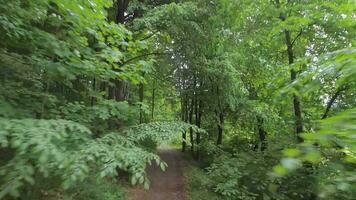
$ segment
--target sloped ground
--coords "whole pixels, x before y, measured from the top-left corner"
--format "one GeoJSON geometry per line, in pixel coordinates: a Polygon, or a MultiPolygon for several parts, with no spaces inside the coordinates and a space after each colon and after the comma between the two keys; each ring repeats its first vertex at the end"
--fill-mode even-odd
{"type": "Polygon", "coordinates": [[[148,170],[149,175],[151,183],[149,192],[144,190],[140,188],[136,188],[131,191],[132,200],[186,200],[185,183],[183,171],[185,166],[185,162],[182,153],[177,150],[170,150],[160,150],[158,153],[162,159],[168,164],[168,169],[164,172],[158,167],[154,165],[148,170]]]}

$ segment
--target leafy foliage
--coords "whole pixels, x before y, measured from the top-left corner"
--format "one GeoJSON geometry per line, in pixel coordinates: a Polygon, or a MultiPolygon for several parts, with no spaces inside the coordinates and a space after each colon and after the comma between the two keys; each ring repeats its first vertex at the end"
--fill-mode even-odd
{"type": "Polygon", "coordinates": [[[124,181],[127,176],[132,185],[140,184],[149,187],[149,181],[145,169],[154,163],[164,170],[167,166],[155,153],[157,146],[179,136],[183,151],[190,150],[202,169],[196,168],[189,175],[190,195],[195,198],[230,199],[352,199],[355,195],[355,110],[356,100],[355,3],[351,0],[273,0],[210,1],[198,0],[175,1],[103,0],[13,0],[0,2],[0,133],[0,198],[41,199],[61,197],[72,199],[100,199],[99,194],[108,199],[126,198],[111,188],[115,180],[124,181]],[[94,188],[108,182],[108,193],[83,192],[83,187],[94,188]]]}
{"type": "Polygon", "coordinates": [[[13,196],[19,196],[19,189],[27,184],[35,184],[34,174],[39,173],[45,177],[52,176],[59,176],[64,179],[71,180],[82,179],[84,174],[88,172],[88,166],[84,165],[76,165],[76,157],[72,155],[79,150],[82,143],[87,141],[91,133],[86,127],[69,121],[57,120],[35,120],[31,119],[21,120],[16,120],[0,119],[1,129],[0,134],[2,151],[10,152],[10,156],[6,160],[8,161],[1,168],[1,174],[3,178],[1,181],[1,198],[9,194],[13,196]]]}
{"type": "Polygon", "coordinates": [[[131,175],[131,185],[142,184],[148,189],[149,183],[145,170],[147,166],[152,164],[152,161],[159,166],[164,171],[167,166],[156,154],[148,152],[138,144],[144,137],[150,138],[155,142],[161,142],[158,136],[167,139],[190,125],[177,123],[149,124],[140,127],[136,127],[126,130],[127,134],[134,131],[143,136],[140,137],[126,137],[119,133],[111,133],[96,139],[91,138],[92,132],[84,126],[70,121],[60,120],[40,120],[28,119],[16,120],[0,119],[1,127],[0,131],[1,145],[5,155],[10,155],[5,161],[4,165],[0,168],[1,175],[5,177],[1,182],[1,197],[8,195],[15,196],[19,196],[20,189],[29,185],[35,184],[35,178],[39,175],[45,178],[50,178],[59,176],[62,181],[62,187],[67,188],[75,186],[77,182],[81,182],[93,173],[98,173],[102,178],[107,177],[118,177],[118,169],[131,175]],[[160,131],[167,132],[164,136],[160,131]]]}

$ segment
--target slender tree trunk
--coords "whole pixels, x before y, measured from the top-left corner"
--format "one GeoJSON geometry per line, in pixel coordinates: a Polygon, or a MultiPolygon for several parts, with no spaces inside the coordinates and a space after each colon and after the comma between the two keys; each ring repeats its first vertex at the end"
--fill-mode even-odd
{"type": "MultiPolygon", "coordinates": [[[[196,126],[200,128],[201,126],[202,107],[202,102],[200,99],[198,105],[196,102],[196,107],[195,111],[196,117],[196,126]]],[[[202,133],[198,132],[196,134],[196,139],[197,149],[196,154],[197,160],[200,160],[200,147],[199,147],[201,139],[201,134],[202,133]]],[[[198,102],[197,98],[196,101],[197,102],[198,102]]]]}
{"type": "Polygon", "coordinates": [[[218,98],[218,105],[216,109],[215,110],[216,117],[217,121],[217,139],[216,143],[217,145],[221,145],[222,144],[223,136],[223,130],[224,118],[223,109],[220,100],[220,90],[218,86],[216,86],[216,94],[218,98]]]}
{"type": "MultiPolygon", "coordinates": [[[[126,84],[123,80],[119,79],[117,79],[114,81],[115,86],[111,86],[109,89],[109,99],[114,99],[114,98],[118,101],[124,101],[125,99],[125,84],[126,84]]],[[[117,8],[116,23],[119,24],[124,24],[125,20],[125,13],[127,9],[129,1],[130,0],[117,0],[117,8]]]]}
{"type": "MultiPolygon", "coordinates": [[[[142,109],[142,105],[144,102],[144,82],[141,82],[139,85],[139,100],[141,104],[140,105],[139,121],[140,124],[143,123],[143,114],[144,114],[142,109]]],[[[143,72],[141,73],[143,79],[145,77],[145,73],[143,72]]]]}
{"type": "Polygon", "coordinates": [[[115,99],[115,87],[116,86],[110,85],[114,83],[114,79],[110,79],[109,83],[110,82],[108,86],[108,93],[107,97],[110,101],[110,99],[115,99]]]}
{"type": "MultiPolygon", "coordinates": [[[[266,139],[267,133],[264,128],[264,121],[262,117],[258,115],[256,115],[256,133],[258,134],[259,140],[254,146],[253,150],[261,149],[259,150],[263,151],[265,150],[267,146],[266,139]]],[[[258,101],[259,99],[256,89],[252,86],[249,87],[249,96],[250,100],[258,101]]]]}
{"type": "MultiPolygon", "coordinates": [[[[199,116],[198,99],[196,91],[193,98],[194,98],[194,104],[195,120],[195,125],[198,126],[199,120],[199,116]]],[[[199,132],[197,132],[196,135],[196,159],[198,159],[199,155],[199,146],[200,138],[198,136],[199,132]]]]}
{"type": "MultiPolygon", "coordinates": [[[[303,132],[303,124],[302,117],[301,104],[299,98],[296,94],[293,94],[293,102],[295,121],[295,131],[297,135],[297,138],[298,142],[303,142],[303,138],[299,136],[301,135],[299,134],[303,132]]],[[[293,45],[296,39],[297,38],[295,38],[292,43],[291,34],[289,30],[284,30],[285,38],[285,43],[287,47],[288,61],[289,65],[293,64],[294,62],[294,58],[293,45]]],[[[298,72],[293,69],[291,69],[290,73],[292,82],[296,80],[298,72]]],[[[286,17],[285,13],[281,12],[279,17],[281,21],[285,21],[286,17]]],[[[316,199],[317,196],[313,193],[311,193],[309,199],[316,199]]],[[[280,9],[280,2],[279,0],[275,0],[278,9],[279,7],[280,9]]],[[[309,164],[305,167],[310,168],[309,164]]],[[[311,172],[307,172],[308,175],[311,172]]]]}
{"type": "Polygon", "coordinates": [[[257,149],[257,147],[260,147],[260,150],[263,151],[267,148],[266,138],[267,134],[267,133],[264,129],[263,124],[264,122],[262,118],[258,116],[257,119],[257,126],[259,137],[259,144],[255,146],[255,149],[257,149]]]}
{"type": "MultiPolygon", "coordinates": [[[[45,107],[46,105],[48,100],[47,95],[43,95],[41,106],[41,111],[40,113],[36,113],[36,118],[39,119],[44,117],[45,113],[45,107]]],[[[45,84],[45,88],[44,89],[45,94],[49,94],[50,86],[50,79],[46,76],[45,75],[45,80],[46,80],[45,84]]],[[[78,77],[76,81],[79,79],[78,77]]]]}
{"type": "MultiPolygon", "coordinates": [[[[293,94],[293,101],[295,120],[295,129],[297,134],[298,140],[299,142],[303,141],[304,140],[300,137],[300,133],[304,132],[303,131],[303,124],[302,119],[301,104],[299,98],[296,94],[293,94]]],[[[294,58],[293,45],[292,43],[290,31],[286,30],[284,31],[285,35],[286,43],[288,56],[288,60],[290,65],[294,63],[294,58]]],[[[293,69],[291,69],[291,80],[292,82],[296,80],[297,76],[297,72],[293,69]]]]}
{"type": "Polygon", "coordinates": [[[141,104],[140,107],[140,111],[139,115],[140,114],[139,118],[139,122],[140,124],[143,123],[143,113],[142,106],[144,99],[144,85],[142,82],[139,86],[139,100],[141,104]]]}
{"type": "Polygon", "coordinates": [[[102,93],[103,91],[105,95],[104,94],[104,98],[108,98],[107,95],[107,83],[105,82],[100,82],[99,85],[99,89],[102,93]]]}
{"type": "Polygon", "coordinates": [[[151,104],[151,118],[152,122],[154,118],[155,102],[155,95],[156,87],[155,89],[156,83],[154,80],[152,91],[151,104]]]}
{"type": "MultiPolygon", "coordinates": [[[[93,80],[92,88],[95,93],[96,90],[96,80],[94,77],[93,80]]],[[[95,102],[95,97],[91,97],[91,106],[93,106],[95,102]]]]}
{"type": "MultiPolygon", "coordinates": [[[[303,124],[302,117],[301,104],[299,98],[296,94],[293,94],[293,103],[295,119],[295,130],[299,142],[301,142],[304,140],[300,137],[300,133],[304,132],[303,131],[303,124]]],[[[291,32],[288,30],[284,30],[285,39],[285,43],[287,47],[288,61],[290,65],[294,63],[294,55],[293,46],[294,40],[292,43],[291,32]]],[[[296,80],[297,76],[297,72],[293,69],[291,69],[291,80],[292,82],[296,80]]],[[[285,21],[286,17],[285,13],[281,12],[279,17],[281,21],[285,21]]],[[[280,8],[280,2],[279,0],[275,0],[275,1],[277,8],[280,8]]]]}
{"type": "MultiPolygon", "coordinates": [[[[186,114],[185,108],[186,110],[186,99],[183,97],[182,96],[181,103],[181,119],[182,121],[186,121],[185,117],[186,118],[185,112],[186,114]]],[[[186,148],[186,133],[185,129],[182,133],[182,152],[185,152],[186,148]]]]}
{"type": "Polygon", "coordinates": [[[221,145],[222,144],[223,134],[223,130],[224,118],[224,114],[220,111],[218,115],[218,122],[217,126],[218,130],[217,145],[221,145]]]}
{"type": "MultiPolygon", "coordinates": [[[[293,94],[293,103],[295,119],[295,131],[297,135],[299,143],[300,142],[304,141],[303,140],[300,136],[300,135],[303,131],[302,112],[301,109],[301,104],[299,98],[296,94],[293,94]]],[[[291,32],[288,30],[284,30],[285,39],[285,43],[287,47],[288,61],[289,65],[293,64],[294,62],[294,58],[293,43],[291,37],[291,32]]],[[[296,80],[297,76],[297,71],[294,70],[296,69],[291,69],[291,80],[292,82],[296,80]]],[[[285,21],[286,20],[286,16],[284,13],[280,13],[279,19],[280,17],[281,21],[285,21]]],[[[279,0],[276,0],[277,7],[280,7],[280,3],[279,0]]]]}
{"type": "MultiPolygon", "coordinates": [[[[191,105],[189,111],[189,123],[192,124],[193,124],[193,120],[194,104],[194,98],[192,98],[191,101],[191,105]]],[[[190,128],[190,134],[191,150],[192,154],[194,154],[194,139],[193,130],[194,129],[190,128]]]]}

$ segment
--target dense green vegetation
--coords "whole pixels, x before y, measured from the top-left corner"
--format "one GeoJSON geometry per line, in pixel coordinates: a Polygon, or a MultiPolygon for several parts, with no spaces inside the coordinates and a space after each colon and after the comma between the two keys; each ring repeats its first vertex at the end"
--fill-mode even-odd
{"type": "Polygon", "coordinates": [[[164,170],[167,166],[154,151],[158,145],[178,136],[184,153],[191,154],[195,164],[187,174],[189,198],[193,200],[204,199],[279,199],[355,199],[356,193],[356,1],[350,0],[85,0],[0,0],[0,199],[128,199],[123,189],[124,185],[141,185],[147,189],[150,183],[146,173],[147,166],[154,164],[164,170]]]}

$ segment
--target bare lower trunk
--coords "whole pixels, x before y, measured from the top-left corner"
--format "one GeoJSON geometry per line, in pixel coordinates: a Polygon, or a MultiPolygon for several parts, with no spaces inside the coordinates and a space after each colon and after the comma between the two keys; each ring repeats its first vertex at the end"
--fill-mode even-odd
{"type": "MultiPolygon", "coordinates": [[[[191,103],[191,105],[189,111],[189,123],[191,124],[193,123],[193,119],[194,103],[194,98],[192,98],[191,103]]],[[[191,152],[194,153],[194,139],[193,130],[194,129],[190,128],[190,136],[191,148],[191,152]]]]}
{"type": "Polygon", "coordinates": [[[257,130],[259,138],[259,140],[258,144],[255,145],[254,150],[260,149],[258,150],[263,151],[267,148],[267,144],[266,139],[267,133],[264,128],[263,126],[264,120],[260,117],[258,115],[257,120],[257,130]]]}
{"type": "Polygon", "coordinates": [[[142,106],[144,99],[144,86],[142,82],[139,86],[139,100],[141,104],[140,106],[139,121],[140,124],[143,123],[143,113],[142,106]]]}
{"type": "Polygon", "coordinates": [[[222,144],[223,134],[223,130],[224,118],[224,114],[221,112],[220,111],[218,118],[219,120],[217,126],[218,130],[217,145],[221,145],[222,144]]]}
{"type": "MultiPolygon", "coordinates": [[[[185,122],[186,122],[186,110],[187,108],[186,103],[187,105],[186,99],[182,98],[181,103],[181,120],[185,122]]],[[[182,152],[185,152],[186,148],[186,133],[185,129],[182,133],[182,152]]]]}
{"type": "MultiPolygon", "coordinates": [[[[202,109],[202,103],[201,99],[197,105],[196,103],[195,115],[196,113],[196,126],[200,128],[201,126],[202,109]]],[[[200,132],[197,132],[196,135],[196,143],[198,147],[196,153],[196,157],[199,161],[200,159],[200,147],[199,147],[201,139],[201,135],[200,132]]],[[[197,98],[196,101],[197,102],[198,102],[197,98]]]]}
{"type": "Polygon", "coordinates": [[[152,92],[151,107],[151,120],[155,119],[154,118],[155,103],[155,94],[156,90],[155,85],[155,81],[153,87],[152,92]]]}
{"type": "MultiPolygon", "coordinates": [[[[96,90],[96,80],[97,79],[93,78],[92,89],[94,93],[96,90]]],[[[95,102],[95,98],[93,95],[91,98],[91,106],[93,106],[95,102]]]]}

